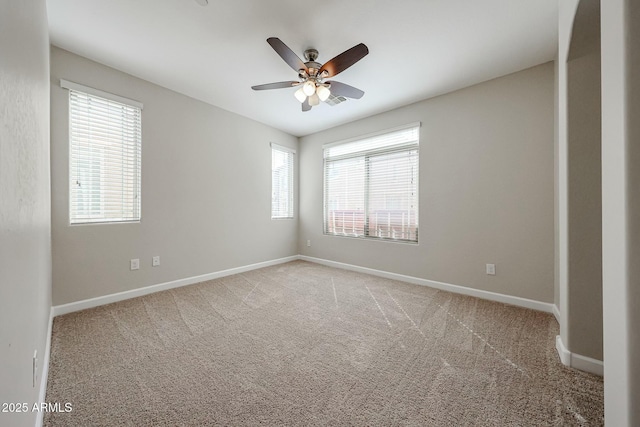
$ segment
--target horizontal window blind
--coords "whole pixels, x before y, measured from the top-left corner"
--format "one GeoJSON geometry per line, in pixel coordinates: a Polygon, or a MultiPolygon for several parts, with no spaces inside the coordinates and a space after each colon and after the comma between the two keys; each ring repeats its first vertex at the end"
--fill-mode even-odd
{"type": "Polygon", "coordinates": [[[324,234],[358,237],[365,237],[414,242],[418,242],[418,177],[419,155],[419,125],[416,125],[371,136],[341,144],[332,144],[324,147],[324,234]]]}
{"type": "Polygon", "coordinates": [[[282,219],[293,218],[294,199],[293,195],[294,183],[294,151],[272,143],[272,211],[271,215],[272,219],[282,219]]]}
{"type": "Polygon", "coordinates": [[[141,108],[70,88],[69,93],[70,176],[70,220],[71,224],[110,222],[139,221],[141,216],[141,108]]]}

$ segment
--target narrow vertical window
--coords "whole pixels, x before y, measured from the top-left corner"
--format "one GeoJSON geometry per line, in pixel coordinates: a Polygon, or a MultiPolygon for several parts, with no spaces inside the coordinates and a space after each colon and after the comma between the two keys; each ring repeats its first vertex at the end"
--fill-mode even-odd
{"type": "Polygon", "coordinates": [[[412,242],[418,242],[418,191],[419,123],[376,134],[324,146],[324,233],[330,235],[383,239],[412,242]]]}
{"type": "Polygon", "coordinates": [[[271,145],[272,157],[272,208],[271,219],[289,219],[294,217],[294,159],[295,151],[272,143],[271,145]]]}
{"type": "Polygon", "coordinates": [[[142,104],[69,82],[61,81],[61,86],[69,90],[69,134],[70,224],[140,221],[141,216],[141,114],[142,104]]]}

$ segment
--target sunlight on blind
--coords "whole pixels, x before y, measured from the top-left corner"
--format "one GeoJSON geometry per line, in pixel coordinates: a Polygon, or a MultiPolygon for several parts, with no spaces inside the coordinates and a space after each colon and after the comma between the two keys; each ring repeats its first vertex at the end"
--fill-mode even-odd
{"type": "Polygon", "coordinates": [[[293,218],[294,202],[293,198],[294,162],[294,151],[272,144],[272,219],[280,219],[293,218]]]}
{"type": "Polygon", "coordinates": [[[365,237],[414,242],[418,242],[418,171],[419,149],[419,125],[350,141],[343,144],[332,144],[324,147],[324,230],[325,234],[355,237],[365,237]]]}
{"type": "Polygon", "coordinates": [[[141,108],[133,106],[74,90],[69,90],[70,177],[70,220],[71,224],[105,222],[139,221],[141,216],[141,175],[141,108]]]}

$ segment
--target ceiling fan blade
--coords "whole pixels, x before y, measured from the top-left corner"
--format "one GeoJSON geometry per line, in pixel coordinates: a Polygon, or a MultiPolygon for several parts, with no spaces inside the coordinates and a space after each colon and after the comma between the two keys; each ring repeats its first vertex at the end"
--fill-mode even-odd
{"type": "Polygon", "coordinates": [[[325,77],[332,77],[340,73],[353,65],[369,53],[367,46],[361,43],[340,54],[327,62],[320,68],[319,73],[326,71],[329,74],[325,77]]]}
{"type": "Polygon", "coordinates": [[[329,88],[332,95],[337,96],[341,96],[356,99],[360,99],[364,95],[364,91],[343,83],[335,81],[326,81],[330,84],[329,88]]]}
{"type": "Polygon", "coordinates": [[[307,68],[299,57],[286,45],[279,39],[275,37],[267,38],[267,41],[280,57],[292,68],[297,72],[302,69],[303,70],[307,70],[307,68]]]}
{"type": "Polygon", "coordinates": [[[282,81],[284,82],[279,82],[267,84],[252,86],[253,91],[254,90],[268,90],[273,89],[288,88],[296,86],[300,84],[300,82],[294,81],[282,81]]]}
{"type": "Polygon", "coordinates": [[[311,110],[312,107],[310,105],[307,98],[302,104],[302,111],[305,112],[311,110]]]}

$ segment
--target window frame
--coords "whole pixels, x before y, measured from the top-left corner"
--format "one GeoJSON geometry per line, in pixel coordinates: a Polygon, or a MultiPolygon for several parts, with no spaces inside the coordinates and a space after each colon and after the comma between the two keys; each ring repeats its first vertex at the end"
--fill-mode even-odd
{"type": "Polygon", "coordinates": [[[419,245],[419,207],[420,199],[419,186],[420,134],[421,122],[416,122],[352,138],[323,145],[323,235],[341,237],[419,245]],[[408,152],[416,151],[417,158],[415,175],[416,179],[415,185],[416,199],[416,219],[415,240],[370,235],[369,225],[371,220],[369,211],[370,185],[370,164],[371,158],[394,153],[408,152]],[[355,235],[341,234],[329,231],[329,189],[327,183],[327,172],[328,162],[333,162],[341,160],[354,160],[362,157],[364,164],[364,171],[363,198],[364,202],[363,215],[363,235],[355,235]],[[415,144],[407,144],[394,149],[392,144],[379,148],[357,151],[353,154],[342,156],[338,155],[333,159],[328,159],[327,150],[338,146],[350,144],[385,135],[409,129],[416,129],[417,133],[415,144]]]}
{"type": "Polygon", "coordinates": [[[271,203],[271,220],[286,220],[295,218],[295,160],[296,150],[291,148],[274,143],[270,143],[272,159],[271,170],[271,192],[272,196],[271,203]],[[274,151],[278,151],[282,153],[286,153],[291,156],[290,162],[285,163],[291,167],[289,171],[288,205],[289,209],[286,215],[282,216],[274,216],[274,200],[273,198],[274,190],[273,159],[274,151]]]}
{"type": "MultiPolygon", "coordinates": [[[[68,225],[73,226],[82,226],[107,224],[140,223],[142,219],[142,203],[141,199],[142,191],[142,118],[143,103],[80,84],[61,79],[60,87],[68,90],[68,176],[69,181],[68,188],[68,225]],[[73,144],[71,129],[73,121],[71,103],[73,92],[92,98],[97,98],[102,102],[122,104],[126,108],[137,109],[139,117],[137,124],[134,128],[136,132],[135,142],[128,145],[134,148],[135,155],[133,161],[134,166],[129,174],[122,173],[122,178],[129,178],[134,182],[133,199],[128,203],[133,203],[132,213],[131,217],[109,218],[106,213],[106,199],[104,195],[108,190],[105,183],[101,182],[106,159],[104,155],[97,160],[102,166],[100,170],[101,180],[92,184],[100,187],[99,193],[100,215],[90,219],[91,214],[79,219],[74,219],[74,192],[72,188],[73,167],[75,166],[72,156],[73,144]]],[[[96,151],[104,151],[104,147],[96,146],[96,151]]],[[[76,205],[79,200],[75,199],[76,205]]],[[[103,173],[107,175],[109,171],[103,173]]]]}

